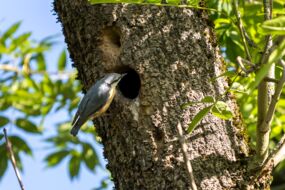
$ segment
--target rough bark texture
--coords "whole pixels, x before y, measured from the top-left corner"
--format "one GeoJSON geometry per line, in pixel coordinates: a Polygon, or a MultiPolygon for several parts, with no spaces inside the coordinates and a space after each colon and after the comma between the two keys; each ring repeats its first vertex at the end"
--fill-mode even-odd
{"type": "MultiPolygon", "coordinates": [[[[89,88],[99,77],[108,72],[128,72],[119,87],[120,91],[116,96],[109,110],[109,114],[94,121],[104,146],[104,155],[109,160],[108,167],[112,173],[116,189],[128,190],[133,189],[189,189],[189,180],[187,176],[180,146],[177,137],[176,125],[180,122],[185,129],[199,110],[206,106],[197,104],[183,110],[179,106],[185,102],[201,100],[205,96],[218,97],[225,92],[228,86],[226,79],[222,78],[211,82],[213,78],[223,73],[223,65],[211,26],[201,11],[187,8],[147,6],[119,4],[97,5],[90,5],[86,0],[55,0],[55,9],[63,26],[63,30],[71,56],[78,71],[85,90],[89,88]],[[138,97],[135,96],[139,88],[138,97]]],[[[225,99],[235,113],[235,118],[230,121],[224,121],[208,114],[193,132],[187,140],[188,152],[192,165],[197,186],[201,189],[240,189],[246,171],[245,166],[241,161],[248,152],[247,143],[244,139],[243,131],[235,100],[228,95],[225,99]]]]}

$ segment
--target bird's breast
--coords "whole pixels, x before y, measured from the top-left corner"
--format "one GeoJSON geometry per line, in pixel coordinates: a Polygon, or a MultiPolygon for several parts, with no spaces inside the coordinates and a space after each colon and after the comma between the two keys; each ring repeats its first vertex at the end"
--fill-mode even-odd
{"type": "Polygon", "coordinates": [[[106,112],[112,102],[113,99],[115,95],[116,89],[114,88],[112,88],[109,93],[109,96],[106,102],[102,107],[100,110],[99,110],[93,115],[93,119],[101,115],[106,112]]]}

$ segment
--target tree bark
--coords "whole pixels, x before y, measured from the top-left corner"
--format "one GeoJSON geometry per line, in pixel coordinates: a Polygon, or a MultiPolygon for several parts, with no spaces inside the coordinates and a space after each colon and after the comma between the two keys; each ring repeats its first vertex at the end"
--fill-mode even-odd
{"type": "MultiPolygon", "coordinates": [[[[227,79],[223,77],[212,80],[224,72],[225,67],[221,58],[211,24],[208,20],[206,14],[200,10],[196,9],[148,5],[114,4],[91,5],[85,0],[55,0],[55,9],[63,26],[63,30],[74,65],[78,71],[78,78],[82,81],[84,92],[100,77],[109,72],[129,73],[120,83],[118,92],[106,115],[94,121],[98,134],[102,137],[105,156],[108,160],[108,168],[112,174],[116,189],[128,190],[133,189],[190,189],[190,184],[176,130],[179,121],[185,130],[195,115],[203,108],[206,104],[195,104],[186,109],[181,109],[180,105],[190,101],[200,101],[204,96],[220,97],[228,87],[227,79]]],[[[249,151],[240,114],[235,99],[228,93],[224,99],[234,112],[234,118],[229,121],[225,121],[208,114],[186,140],[188,157],[190,158],[196,183],[199,189],[241,189],[246,177],[246,165],[244,161],[249,151]]]]}

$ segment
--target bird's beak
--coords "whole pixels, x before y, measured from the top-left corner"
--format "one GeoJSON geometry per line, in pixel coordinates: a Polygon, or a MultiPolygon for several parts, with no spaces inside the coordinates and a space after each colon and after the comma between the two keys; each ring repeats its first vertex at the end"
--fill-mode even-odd
{"type": "Polygon", "coordinates": [[[120,80],[121,79],[127,75],[127,73],[125,73],[121,74],[120,80]]]}

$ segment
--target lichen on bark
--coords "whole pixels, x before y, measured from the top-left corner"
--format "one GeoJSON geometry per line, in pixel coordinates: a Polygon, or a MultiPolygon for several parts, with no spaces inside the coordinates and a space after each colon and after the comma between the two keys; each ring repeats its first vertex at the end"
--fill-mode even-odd
{"type": "MultiPolygon", "coordinates": [[[[148,5],[112,4],[90,5],[86,0],[55,0],[55,9],[63,26],[63,30],[71,57],[79,73],[78,77],[82,82],[84,90],[88,89],[99,77],[109,72],[124,72],[131,73],[121,86],[109,110],[108,114],[99,119],[94,120],[98,133],[102,138],[105,156],[108,160],[108,167],[112,174],[116,189],[189,189],[189,180],[186,173],[182,152],[177,137],[176,125],[181,122],[185,130],[198,111],[206,105],[197,104],[185,109],[181,109],[180,105],[190,101],[197,101],[206,96],[220,97],[228,87],[227,79],[221,77],[216,80],[211,80],[224,72],[224,66],[216,43],[216,39],[205,15],[200,10],[196,9],[148,5]],[[131,97],[125,94],[136,95],[131,97]]],[[[192,165],[196,182],[200,189],[238,189],[241,181],[244,180],[245,166],[240,161],[248,152],[248,147],[242,132],[243,128],[235,100],[232,96],[228,96],[223,99],[229,104],[235,114],[235,119],[228,121],[224,121],[208,114],[187,139],[188,152],[192,165]]]]}

